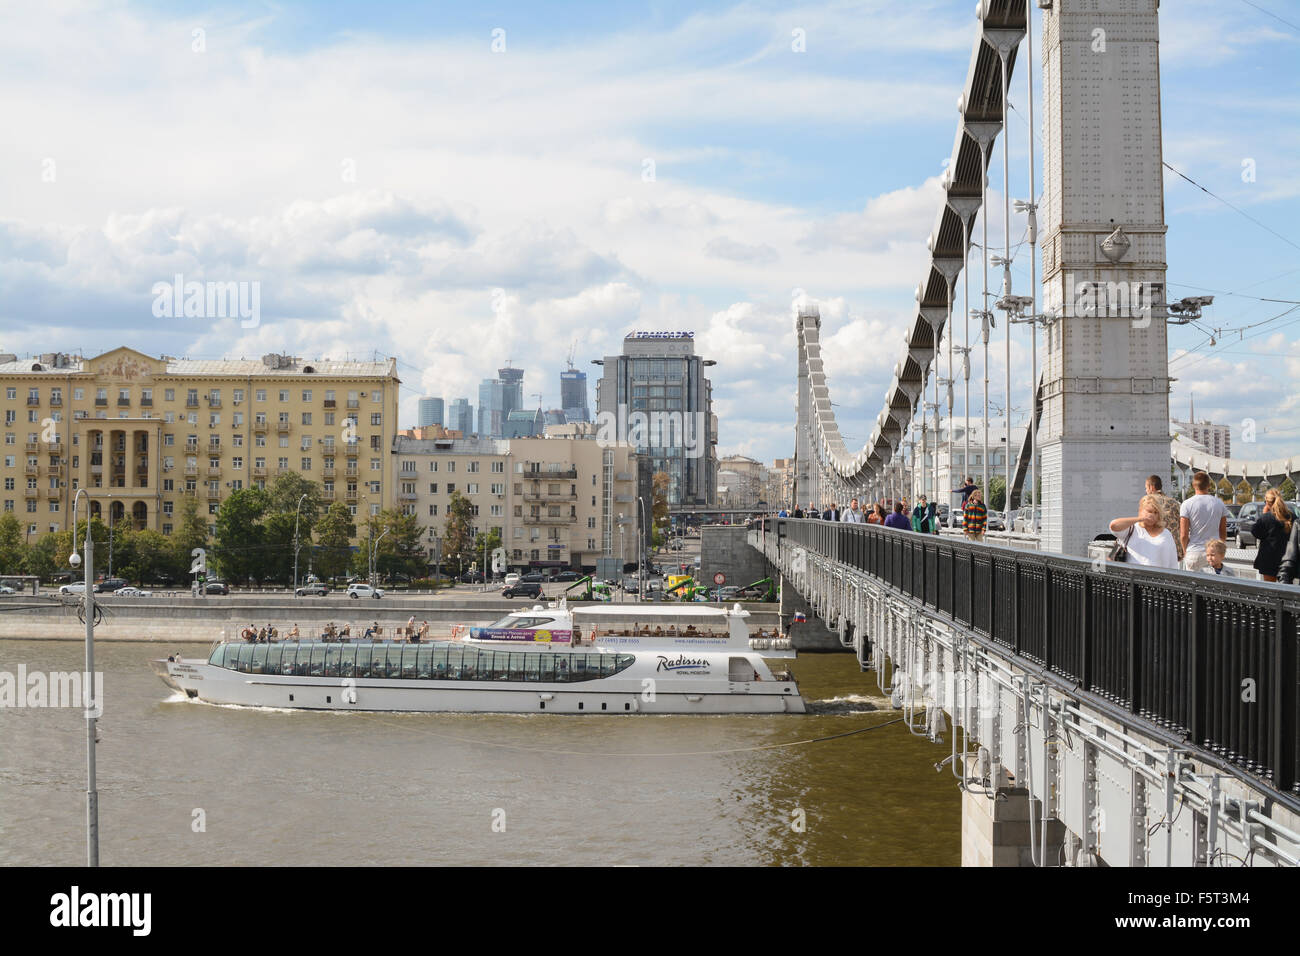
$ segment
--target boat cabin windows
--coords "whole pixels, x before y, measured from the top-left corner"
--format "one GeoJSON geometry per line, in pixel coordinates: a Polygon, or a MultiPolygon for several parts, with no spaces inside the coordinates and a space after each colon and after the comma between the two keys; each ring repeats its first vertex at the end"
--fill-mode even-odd
{"type": "Polygon", "coordinates": [[[518,616],[510,615],[490,625],[488,629],[533,629],[552,626],[558,623],[563,624],[568,622],[558,622],[554,617],[546,616],[518,616]]]}
{"type": "Polygon", "coordinates": [[[417,644],[287,643],[275,644],[224,643],[213,650],[208,663],[244,673],[337,678],[414,679],[512,682],[519,683],[573,683],[614,676],[632,665],[635,655],[573,652],[546,652],[486,649],[445,643],[417,644]]]}

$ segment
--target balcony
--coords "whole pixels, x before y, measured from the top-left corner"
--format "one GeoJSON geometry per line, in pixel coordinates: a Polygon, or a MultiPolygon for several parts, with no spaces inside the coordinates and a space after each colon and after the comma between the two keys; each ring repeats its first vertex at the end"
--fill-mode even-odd
{"type": "Polygon", "coordinates": [[[60,500],[62,496],[62,491],[58,488],[46,488],[46,497],[50,500],[60,500]]]}
{"type": "Polygon", "coordinates": [[[265,432],[267,429],[267,423],[264,419],[254,420],[253,426],[254,432],[265,432]]]}
{"type": "Polygon", "coordinates": [[[523,473],[522,477],[528,480],[536,481],[541,480],[555,480],[576,479],[578,476],[576,467],[558,471],[528,471],[523,473]]]}
{"type": "Polygon", "coordinates": [[[181,494],[186,497],[197,497],[197,490],[194,488],[185,488],[181,490],[181,494]]]}
{"type": "Polygon", "coordinates": [[[350,458],[357,458],[359,454],[359,443],[355,442],[350,442],[346,444],[345,455],[350,458]]]}
{"type": "Polygon", "coordinates": [[[346,468],[345,471],[346,476],[351,477],[359,476],[359,467],[354,463],[349,463],[346,468]]]}
{"type": "Polygon", "coordinates": [[[209,408],[220,408],[222,405],[222,401],[220,397],[209,397],[207,401],[209,408]]]}
{"type": "Polygon", "coordinates": [[[331,478],[335,477],[336,469],[332,466],[327,466],[322,469],[322,478],[331,478]]]}
{"type": "Polygon", "coordinates": [[[330,489],[320,491],[320,497],[322,501],[334,502],[336,496],[334,490],[330,489]]]}
{"type": "Polygon", "coordinates": [[[355,399],[348,399],[346,402],[346,409],[359,409],[359,400],[355,399]]]}
{"type": "Polygon", "coordinates": [[[573,502],[577,500],[578,496],[576,492],[563,492],[553,493],[538,491],[531,491],[523,493],[522,498],[527,501],[556,502],[573,502]]]}
{"type": "Polygon", "coordinates": [[[39,406],[40,402],[39,395],[29,395],[27,398],[27,406],[39,406]]]}
{"type": "Polygon", "coordinates": [[[398,494],[398,500],[403,501],[414,501],[418,500],[418,495],[414,492],[403,491],[398,494]]]}
{"type": "Polygon", "coordinates": [[[348,502],[355,502],[359,500],[359,492],[355,490],[348,490],[344,492],[344,500],[348,502]]]}
{"type": "Polygon", "coordinates": [[[186,408],[195,408],[195,409],[199,407],[199,402],[197,396],[192,396],[187,398],[186,403],[186,408]]]}
{"type": "Polygon", "coordinates": [[[209,487],[206,492],[207,498],[211,500],[220,498],[220,488],[213,488],[209,487]]]}
{"type": "Polygon", "coordinates": [[[252,469],[252,475],[256,478],[266,478],[268,470],[265,466],[254,466],[252,469]]]}
{"type": "Polygon", "coordinates": [[[186,465],[185,467],[184,472],[186,476],[191,477],[197,476],[198,472],[198,465],[186,465]]]}
{"type": "Polygon", "coordinates": [[[30,499],[36,499],[39,495],[39,491],[37,488],[29,487],[25,489],[25,498],[30,499]]]}
{"type": "Polygon", "coordinates": [[[90,475],[103,475],[103,464],[92,464],[88,466],[90,475]]]}
{"type": "Polygon", "coordinates": [[[292,426],[291,422],[285,421],[280,421],[276,423],[276,429],[277,433],[287,433],[291,431],[292,426]]]}
{"type": "Polygon", "coordinates": [[[116,402],[117,407],[122,408],[129,408],[131,404],[131,399],[128,397],[119,397],[116,402]]]}
{"type": "Polygon", "coordinates": [[[140,405],[143,407],[153,407],[153,399],[150,397],[142,397],[140,400],[140,405]]]}
{"type": "Polygon", "coordinates": [[[61,463],[54,463],[47,466],[47,474],[53,477],[63,477],[64,473],[64,465],[61,463]]]}
{"type": "Polygon", "coordinates": [[[55,394],[49,398],[49,404],[54,407],[61,407],[63,404],[61,395],[55,394]]]}
{"type": "Polygon", "coordinates": [[[48,453],[52,455],[62,455],[63,451],[63,444],[57,441],[49,444],[48,449],[48,453]]]}
{"type": "Polygon", "coordinates": [[[27,441],[25,444],[25,452],[31,454],[38,453],[41,449],[40,443],[36,441],[27,441]]]}
{"type": "Polygon", "coordinates": [[[556,516],[548,515],[526,515],[523,519],[524,524],[534,524],[551,525],[576,523],[579,517],[575,514],[573,515],[560,515],[556,516]]]}
{"type": "Polygon", "coordinates": [[[94,405],[97,407],[107,407],[108,403],[107,397],[96,397],[94,400],[94,405]]]}
{"type": "Polygon", "coordinates": [[[193,453],[197,452],[198,446],[197,440],[187,440],[185,443],[185,451],[188,453],[193,453]]]}
{"type": "Polygon", "coordinates": [[[212,466],[210,465],[207,470],[207,475],[211,478],[218,478],[222,475],[222,470],[221,466],[212,466]]]}
{"type": "Polygon", "coordinates": [[[323,403],[325,409],[334,409],[336,406],[336,400],[332,399],[325,399],[323,403]]]}
{"type": "Polygon", "coordinates": [[[635,477],[633,474],[626,472],[617,472],[614,479],[619,482],[629,482],[633,481],[635,477]]]}
{"type": "Polygon", "coordinates": [[[24,473],[27,475],[36,475],[39,471],[39,467],[37,464],[27,463],[24,467],[24,473]]]}
{"type": "Polygon", "coordinates": [[[276,477],[281,477],[286,475],[291,474],[291,469],[286,466],[284,467],[277,467],[276,472],[276,477]]]}

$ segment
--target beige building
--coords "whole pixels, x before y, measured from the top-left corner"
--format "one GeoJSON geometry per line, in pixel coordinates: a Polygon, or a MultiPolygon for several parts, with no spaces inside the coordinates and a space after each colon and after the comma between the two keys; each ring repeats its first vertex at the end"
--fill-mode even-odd
{"type": "Polygon", "coordinates": [[[621,557],[626,561],[635,561],[637,459],[633,448],[606,448],[591,438],[457,439],[420,440],[398,436],[393,448],[398,504],[406,513],[416,515],[428,530],[431,552],[443,535],[453,490],[469,499],[475,518],[475,533],[499,527],[510,568],[595,566],[597,557],[621,557]]]}
{"type": "Polygon", "coordinates": [[[765,501],[768,481],[768,470],[763,464],[749,457],[737,454],[719,458],[717,484],[718,503],[722,508],[752,509],[757,507],[759,501],[765,501]]]}
{"type": "Polygon", "coordinates": [[[182,498],[197,497],[212,526],[221,501],[236,489],[264,486],[280,474],[295,473],[321,484],[326,502],[343,501],[357,514],[376,513],[393,500],[390,447],[397,428],[398,381],[393,360],[375,362],[307,361],[287,355],[268,355],[259,360],[193,360],[150,356],[123,346],[93,358],[50,353],[26,359],[0,354],[0,385],[4,390],[3,509],[15,513],[33,536],[66,528],[76,490],[87,489],[92,516],[130,517],[136,527],[170,533],[182,498]]]}

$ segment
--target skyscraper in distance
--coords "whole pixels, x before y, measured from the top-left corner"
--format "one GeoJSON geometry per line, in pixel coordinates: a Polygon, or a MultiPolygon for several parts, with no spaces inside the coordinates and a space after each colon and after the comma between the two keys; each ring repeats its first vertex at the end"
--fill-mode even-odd
{"type": "Polygon", "coordinates": [[[433,425],[444,425],[444,403],[441,397],[421,397],[418,404],[418,427],[427,427],[433,425]]]}

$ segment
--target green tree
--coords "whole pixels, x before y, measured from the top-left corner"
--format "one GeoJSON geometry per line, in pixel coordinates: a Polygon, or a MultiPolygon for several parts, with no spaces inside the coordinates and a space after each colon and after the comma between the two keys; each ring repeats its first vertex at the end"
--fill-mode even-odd
{"type": "Polygon", "coordinates": [[[995,511],[1000,511],[1004,510],[1006,501],[1006,483],[1005,476],[994,476],[990,478],[990,485],[988,497],[989,509],[995,511]]]}
{"type": "Polygon", "coordinates": [[[473,552],[480,565],[484,564],[486,553],[486,569],[490,572],[492,565],[492,552],[497,548],[502,547],[501,528],[493,527],[484,532],[480,531],[475,535],[473,552]]]}
{"type": "Polygon", "coordinates": [[[210,564],[219,573],[231,581],[262,580],[266,575],[265,529],[261,520],[267,508],[267,494],[261,490],[253,488],[234,491],[221,505],[216,520],[216,539],[210,564]]]}
{"type": "Polygon", "coordinates": [[[350,543],[357,533],[356,525],[346,505],[340,502],[333,503],[315,527],[317,539],[312,562],[315,571],[324,581],[346,573],[351,550],[350,543]]]}
{"type": "Polygon", "coordinates": [[[1296,486],[1293,480],[1288,477],[1279,487],[1279,491],[1284,500],[1294,500],[1296,497],[1296,486]]]}
{"type": "MultiPolygon", "coordinates": [[[[48,582],[61,570],[69,569],[67,561],[71,549],[66,544],[61,548],[58,534],[46,534],[31,545],[27,552],[25,562],[26,573],[37,576],[43,581],[48,582]]],[[[70,534],[67,539],[70,543],[70,534]]]]}
{"type": "Polygon", "coordinates": [[[207,516],[200,513],[198,499],[192,496],[182,496],[180,503],[179,518],[171,538],[171,552],[168,574],[181,584],[189,584],[192,580],[189,572],[192,562],[192,551],[196,548],[209,548],[207,516]]]}
{"type": "Polygon", "coordinates": [[[652,493],[653,497],[652,510],[652,526],[662,532],[666,531],[670,525],[670,521],[668,495],[671,483],[669,475],[664,472],[656,472],[652,477],[652,493]]]}
{"type": "Polygon", "coordinates": [[[122,564],[120,576],[141,584],[154,582],[170,574],[173,563],[173,553],[172,542],[163,534],[152,529],[146,529],[132,533],[132,551],[129,561],[122,564]]]}
{"type": "Polygon", "coordinates": [[[396,574],[414,578],[427,575],[427,557],[423,544],[424,530],[414,515],[405,515],[395,510],[386,510],[368,519],[360,543],[364,552],[354,564],[358,573],[366,573],[369,568],[369,548],[374,547],[374,568],[376,575],[382,579],[389,579],[396,574]]]}
{"type": "Polygon", "coordinates": [[[11,512],[5,512],[0,517],[0,573],[13,574],[24,573],[26,559],[28,549],[21,526],[16,516],[11,512]]]}
{"type": "Polygon", "coordinates": [[[474,541],[472,532],[473,516],[470,501],[457,491],[452,493],[448,507],[443,540],[443,560],[456,562],[459,573],[463,573],[466,565],[474,560],[474,541]]]}

